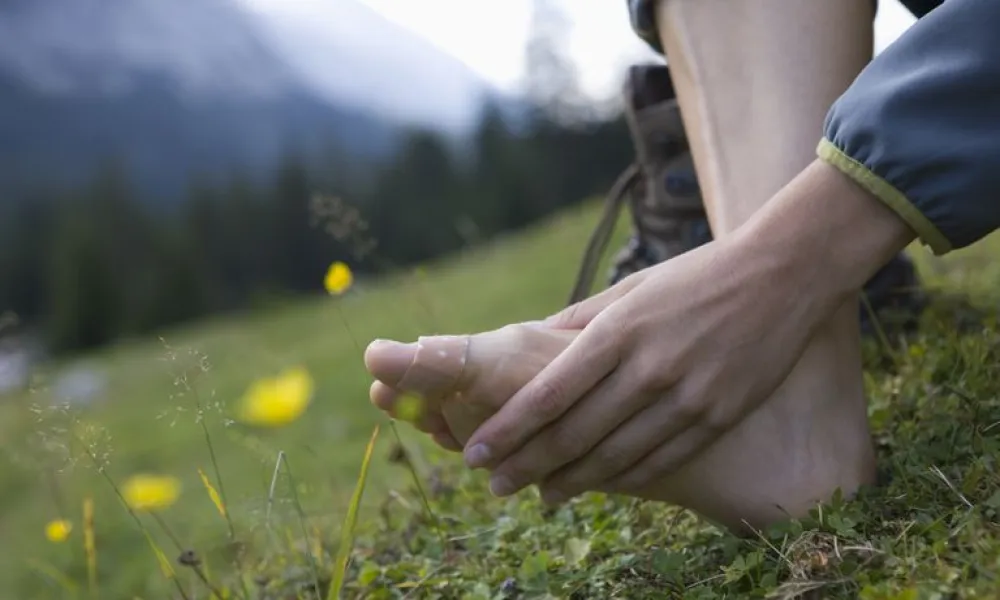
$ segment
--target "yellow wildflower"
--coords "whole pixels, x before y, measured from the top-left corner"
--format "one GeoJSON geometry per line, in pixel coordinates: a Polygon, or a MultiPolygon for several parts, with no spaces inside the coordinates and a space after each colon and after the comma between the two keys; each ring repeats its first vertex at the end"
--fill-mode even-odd
{"type": "Polygon", "coordinates": [[[353,279],[353,275],[349,267],[345,263],[337,261],[331,264],[325,276],[324,283],[326,290],[333,295],[339,295],[343,293],[352,285],[353,279]]]}
{"type": "Polygon", "coordinates": [[[72,522],[64,519],[60,519],[58,520],[53,520],[46,525],[45,532],[46,537],[50,542],[57,543],[64,542],[69,536],[73,528],[72,522]]]}
{"type": "Polygon", "coordinates": [[[296,367],[286,371],[273,378],[261,379],[252,384],[242,399],[238,418],[246,424],[271,427],[284,426],[298,419],[304,412],[312,399],[314,383],[308,372],[304,368],[296,367]]]}
{"type": "Polygon", "coordinates": [[[142,511],[157,511],[165,509],[175,503],[180,494],[181,486],[179,479],[169,476],[161,476],[145,474],[139,474],[126,481],[122,488],[122,494],[126,502],[133,510],[142,511]]]}

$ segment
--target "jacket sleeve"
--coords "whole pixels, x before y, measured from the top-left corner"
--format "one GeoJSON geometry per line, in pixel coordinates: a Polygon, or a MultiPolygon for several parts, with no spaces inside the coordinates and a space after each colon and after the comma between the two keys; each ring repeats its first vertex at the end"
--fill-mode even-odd
{"type": "Polygon", "coordinates": [[[876,195],[912,227],[922,241],[938,255],[969,245],[1000,227],[1000,0],[946,0],[875,58],[831,108],[824,124],[824,138],[818,146],[818,155],[876,195]]]}

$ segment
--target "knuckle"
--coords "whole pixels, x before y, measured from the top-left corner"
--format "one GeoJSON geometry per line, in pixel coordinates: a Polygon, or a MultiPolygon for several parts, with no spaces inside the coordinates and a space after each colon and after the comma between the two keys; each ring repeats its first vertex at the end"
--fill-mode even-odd
{"type": "Polygon", "coordinates": [[[669,363],[656,353],[650,352],[641,353],[634,358],[636,373],[640,381],[643,382],[644,387],[652,389],[660,389],[666,386],[669,380],[669,363]]]}
{"type": "Polygon", "coordinates": [[[564,461],[568,461],[576,458],[585,452],[586,448],[584,442],[579,433],[564,426],[558,424],[550,428],[548,435],[549,439],[547,451],[550,456],[558,460],[564,461]]]}
{"type": "Polygon", "coordinates": [[[517,461],[512,461],[511,463],[503,466],[502,470],[498,469],[495,474],[502,474],[514,487],[519,489],[535,482],[539,478],[537,472],[538,464],[533,462],[517,461]]]}
{"type": "Polygon", "coordinates": [[[599,472],[603,473],[605,478],[612,477],[620,474],[632,465],[631,455],[622,444],[607,443],[600,446],[594,450],[594,466],[587,471],[597,474],[599,472]]]}
{"type": "Polygon", "coordinates": [[[727,431],[732,425],[734,418],[730,411],[717,407],[713,407],[712,409],[704,411],[701,417],[701,427],[711,434],[718,435],[727,431]]]}
{"type": "Polygon", "coordinates": [[[506,324],[497,331],[505,336],[509,336],[516,341],[523,339],[526,333],[529,328],[525,325],[521,323],[506,324]]]}
{"type": "Polygon", "coordinates": [[[562,412],[564,397],[563,390],[564,386],[556,380],[543,380],[537,383],[530,397],[530,405],[532,410],[537,416],[546,421],[552,420],[559,416],[562,412]]]}
{"type": "Polygon", "coordinates": [[[652,482],[655,476],[652,470],[648,468],[642,468],[640,469],[633,469],[614,480],[611,485],[611,488],[618,492],[625,493],[632,493],[649,486],[652,482]]]}
{"type": "Polygon", "coordinates": [[[617,346],[628,339],[631,328],[631,320],[627,314],[622,314],[618,311],[608,311],[603,315],[605,318],[601,321],[603,331],[609,342],[617,346]]]}
{"type": "Polygon", "coordinates": [[[693,394],[681,394],[676,397],[674,401],[673,411],[676,419],[682,422],[690,422],[700,420],[705,412],[705,408],[700,396],[693,394]]]}

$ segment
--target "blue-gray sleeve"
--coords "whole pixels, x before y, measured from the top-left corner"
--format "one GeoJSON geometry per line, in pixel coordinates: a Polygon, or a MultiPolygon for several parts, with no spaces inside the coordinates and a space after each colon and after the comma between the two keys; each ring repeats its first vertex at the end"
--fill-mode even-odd
{"type": "Polygon", "coordinates": [[[938,255],[971,244],[1000,227],[1000,0],[946,0],[874,59],[829,111],[818,153],[822,159],[842,170],[897,212],[938,255]]]}

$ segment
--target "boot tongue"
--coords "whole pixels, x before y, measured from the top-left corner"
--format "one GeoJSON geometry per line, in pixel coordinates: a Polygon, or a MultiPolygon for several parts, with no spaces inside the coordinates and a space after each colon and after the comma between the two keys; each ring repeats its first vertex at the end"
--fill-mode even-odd
{"type": "Polygon", "coordinates": [[[637,157],[642,169],[648,172],[670,161],[686,150],[686,140],[673,85],[666,67],[655,65],[639,65],[630,68],[623,89],[625,118],[631,133],[637,157]]]}

